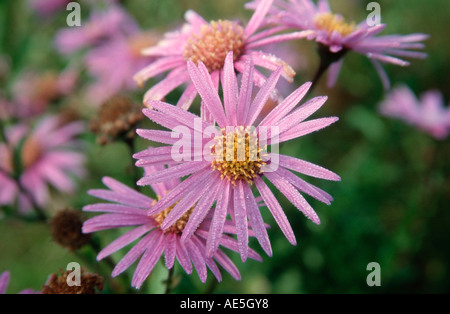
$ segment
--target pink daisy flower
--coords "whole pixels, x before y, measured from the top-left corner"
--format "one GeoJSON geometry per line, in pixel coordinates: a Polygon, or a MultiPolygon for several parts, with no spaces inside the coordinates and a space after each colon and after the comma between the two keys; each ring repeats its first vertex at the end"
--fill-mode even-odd
{"type": "MultiPolygon", "coordinates": [[[[419,42],[429,38],[424,34],[394,35],[376,36],[387,27],[383,24],[369,26],[365,20],[359,24],[346,21],[341,15],[332,13],[328,0],[319,0],[317,5],[311,0],[293,0],[289,1],[275,0],[274,5],[269,14],[269,20],[273,23],[296,29],[311,31],[308,40],[314,40],[320,44],[319,52],[325,55],[321,58],[328,58],[327,62],[331,63],[328,81],[330,87],[336,83],[343,61],[343,55],[350,50],[366,56],[370,59],[383,82],[384,87],[388,89],[390,84],[386,73],[379,62],[388,63],[400,66],[407,66],[411,64],[400,57],[421,58],[427,57],[426,53],[410,50],[424,48],[424,44],[419,42]]],[[[245,6],[254,10],[262,0],[254,0],[245,6]]]]}
{"type": "Polygon", "coordinates": [[[138,86],[133,79],[133,75],[153,59],[140,55],[143,48],[156,43],[159,37],[157,33],[152,32],[142,33],[138,31],[130,35],[124,36],[118,35],[99,46],[91,49],[87,54],[85,60],[86,67],[89,73],[96,81],[89,87],[88,94],[89,99],[94,100],[98,105],[122,90],[135,90],[138,86]]]}
{"type": "MultiPolygon", "coordinates": [[[[164,230],[161,229],[161,224],[165,218],[172,210],[174,205],[154,215],[149,215],[149,211],[156,201],[126,186],[111,178],[105,177],[102,182],[110,189],[106,190],[90,190],[89,194],[114,203],[102,203],[85,206],[82,210],[90,212],[105,212],[105,214],[92,218],[85,222],[83,226],[83,233],[89,233],[109,229],[124,227],[134,227],[132,229],[115,240],[102,250],[97,257],[98,261],[139,239],[138,243],[131,248],[115,267],[112,273],[113,277],[119,275],[131,266],[141,256],[132,280],[132,286],[139,289],[164,253],[165,265],[170,270],[174,265],[176,259],[187,273],[191,275],[194,266],[202,282],[206,282],[208,267],[219,282],[223,278],[216,262],[220,265],[238,281],[241,277],[239,271],[229,257],[220,248],[211,256],[206,256],[206,241],[211,223],[211,217],[207,217],[188,241],[181,241],[181,233],[189,220],[192,210],[188,210],[170,226],[164,230]]],[[[171,180],[164,183],[151,184],[152,188],[159,198],[180,185],[180,180],[171,180]]],[[[237,241],[228,235],[223,235],[218,242],[222,247],[238,251],[237,241]]],[[[224,232],[231,235],[236,233],[236,228],[228,220],[225,224],[224,232]]],[[[261,261],[261,257],[254,251],[249,248],[249,256],[256,260],[261,261]]],[[[146,168],[146,172],[151,173],[164,168],[164,166],[146,168]]]]}
{"type": "MultiPolygon", "coordinates": [[[[147,80],[167,71],[170,73],[164,79],[150,89],[144,97],[144,103],[150,100],[159,100],[176,88],[184,83],[188,84],[177,105],[185,109],[188,108],[197,94],[195,87],[190,81],[186,61],[190,60],[196,64],[203,62],[211,75],[215,87],[218,87],[226,55],[232,50],[234,57],[234,67],[237,72],[243,72],[245,61],[252,56],[255,65],[272,71],[276,70],[279,66],[283,66],[282,76],[291,83],[295,72],[287,63],[273,55],[259,50],[264,46],[307,36],[310,32],[295,32],[287,34],[276,34],[287,28],[283,26],[270,28],[257,32],[264,23],[264,18],[274,0],[263,0],[256,9],[247,26],[243,27],[236,21],[222,20],[207,22],[203,18],[193,11],[188,11],[185,15],[186,23],[179,31],[168,33],[156,46],[143,50],[144,55],[154,57],[154,61],[135,75],[135,80],[141,85],[147,80]]],[[[261,86],[267,78],[255,69],[253,79],[256,85],[261,86]]]]}
{"type": "Polygon", "coordinates": [[[74,151],[81,145],[74,137],[84,131],[84,124],[80,121],[61,126],[60,118],[55,116],[49,116],[41,119],[34,128],[30,129],[27,125],[20,124],[5,130],[7,143],[0,143],[0,187],[0,204],[11,205],[18,198],[19,208],[23,213],[33,207],[28,196],[23,194],[16,181],[11,178],[18,175],[19,184],[32,196],[34,202],[41,207],[45,206],[49,197],[47,182],[52,185],[58,190],[65,192],[73,192],[75,187],[69,176],[83,177],[84,173],[83,163],[85,158],[81,153],[74,151]],[[16,150],[19,150],[20,166],[14,164],[14,155],[16,150]],[[20,168],[19,174],[14,173],[16,167],[20,168]]]}
{"type": "Polygon", "coordinates": [[[290,243],[296,244],[294,233],[280,205],[264,181],[264,177],[274,184],[296,207],[315,223],[320,224],[319,218],[313,209],[299,192],[303,192],[327,204],[333,199],[330,195],[296,176],[290,170],[314,177],[330,180],[340,180],[339,176],[328,170],[305,161],[273,152],[269,153],[264,151],[265,144],[275,145],[310,133],[326,127],[339,119],[335,117],[304,121],[324,104],[326,97],[317,97],[294,109],[307,92],[311,84],[306,82],[284,100],[252,129],[253,125],[270,96],[281,74],[282,68],[278,68],[267,80],[252,101],[254,67],[251,59],[247,60],[243,71],[240,92],[234,70],[232,51],[226,58],[223,74],[223,105],[206,66],[200,61],[198,68],[192,61],[188,61],[188,69],[193,83],[216,124],[200,120],[197,116],[182,109],[160,101],[148,101],[147,106],[152,109],[144,109],[144,114],[153,121],[174,132],[142,129],[136,131],[142,138],[169,145],[143,151],[134,155],[138,160],[137,165],[144,167],[167,163],[170,167],[148,174],[138,181],[138,185],[148,185],[188,176],[185,180],[166,195],[149,211],[152,216],[170,206],[175,206],[161,225],[164,231],[184,215],[189,208],[194,208],[181,239],[187,240],[195,231],[198,225],[208,213],[213,202],[217,201],[207,241],[207,255],[211,256],[216,251],[225,223],[225,218],[228,212],[236,223],[238,243],[242,260],[246,260],[248,244],[248,223],[252,227],[259,242],[267,254],[271,257],[272,251],[266,230],[252,190],[254,185],[290,243]],[[181,132],[195,134],[184,142],[194,147],[194,152],[183,149],[183,159],[175,160],[174,153],[180,150],[178,138],[181,132]]]}
{"type": "MultiPolygon", "coordinates": [[[[8,287],[10,279],[10,273],[7,271],[6,271],[0,274],[0,294],[6,294],[6,291],[8,287]]],[[[37,294],[40,292],[37,292],[31,289],[26,289],[18,293],[21,294],[37,294]]]]}
{"type": "Polygon", "coordinates": [[[441,93],[435,90],[429,91],[421,95],[420,99],[417,99],[413,92],[406,86],[399,86],[394,89],[387,95],[385,100],[380,105],[380,112],[384,115],[400,119],[411,125],[415,126],[430,134],[437,139],[445,139],[450,133],[450,107],[445,107],[443,98],[441,93]]]}
{"type": "Polygon", "coordinates": [[[55,43],[56,47],[61,54],[70,54],[82,49],[95,46],[108,39],[113,38],[119,34],[132,34],[138,31],[139,28],[133,18],[127,14],[128,13],[118,5],[110,5],[106,11],[94,11],[91,15],[88,21],[83,22],[81,27],[69,27],[61,30],[56,34],[55,43]]]}

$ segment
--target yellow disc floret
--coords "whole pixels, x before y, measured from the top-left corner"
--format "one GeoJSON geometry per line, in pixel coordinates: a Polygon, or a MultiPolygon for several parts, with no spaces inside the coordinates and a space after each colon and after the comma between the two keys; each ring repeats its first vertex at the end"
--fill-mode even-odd
{"type": "Polygon", "coordinates": [[[216,137],[216,143],[213,149],[213,154],[215,158],[211,165],[213,169],[221,172],[221,178],[227,178],[234,186],[238,180],[244,180],[251,184],[254,178],[262,172],[262,168],[266,163],[262,160],[266,147],[261,148],[259,144],[257,132],[248,127],[239,126],[231,132],[225,132],[225,129],[222,129],[223,136],[216,137]]]}
{"type": "Polygon", "coordinates": [[[314,21],[316,27],[331,34],[334,30],[335,31],[339,32],[343,37],[347,36],[356,30],[355,23],[348,23],[345,19],[338,15],[330,13],[320,13],[315,16],[314,21]]]}
{"type": "Polygon", "coordinates": [[[244,47],[244,29],[236,22],[224,20],[220,20],[218,21],[213,21],[208,24],[203,25],[199,34],[193,34],[189,39],[184,51],[184,56],[185,60],[190,60],[196,64],[203,62],[209,71],[219,70],[223,68],[226,56],[231,51],[233,51],[234,61],[242,54],[244,47]]]}

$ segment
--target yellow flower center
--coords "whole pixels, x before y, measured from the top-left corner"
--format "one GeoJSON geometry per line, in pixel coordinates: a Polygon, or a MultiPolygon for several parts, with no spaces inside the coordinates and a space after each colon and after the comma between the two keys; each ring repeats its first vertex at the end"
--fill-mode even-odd
{"type": "Polygon", "coordinates": [[[320,13],[315,16],[314,21],[316,27],[331,34],[334,30],[335,31],[339,32],[343,37],[347,36],[356,30],[355,23],[349,23],[343,18],[341,16],[330,13],[320,13]]]}
{"type": "Polygon", "coordinates": [[[266,164],[261,158],[266,150],[266,147],[262,148],[259,147],[258,136],[255,130],[252,130],[248,127],[239,126],[234,132],[225,132],[225,129],[222,129],[223,136],[216,137],[217,142],[212,152],[215,157],[211,165],[213,169],[221,172],[221,178],[227,178],[234,186],[237,180],[244,180],[251,184],[253,180],[258,174],[262,173],[261,168],[266,164]]]}
{"type": "Polygon", "coordinates": [[[242,54],[244,47],[244,30],[237,22],[218,20],[220,21],[213,21],[208,24],[202,26],[200,34],[193,34],[189,39],[184,51],[184,56],[185,60],[190,60],[196,64],[202,61],[210,72],[223,68],[226,56],[231,51],[233,51],[234,61],[242,54]]]}
{"type": "MultiPolygon", "coordinates": [[[[171,226],[165,230],[164,229],[164,233],[169,233],[181,234],[184,229],[189,219],[189,218],[193,211],[194,207],[190,209],[179,219],[171,226]]],[[[152,216],[160,228],[165,219],[172,209],[176,206],[178,202],[166,209],[152,216]]],[[[158,200],[162,197],[158,196],[158,200]]],[[[156,199],[153,204],[153,206],[156,202],[156,199]]]]}
{"type": "Polygon", "coordinates": [[[23,145],[21,152],[21,157],[23,166],[26,168],[30,167],[32,165],[41,157],[43,152],[42,148],[40,144],[37,140],[32,137],[31,137],[27,139],[23,145]]]}

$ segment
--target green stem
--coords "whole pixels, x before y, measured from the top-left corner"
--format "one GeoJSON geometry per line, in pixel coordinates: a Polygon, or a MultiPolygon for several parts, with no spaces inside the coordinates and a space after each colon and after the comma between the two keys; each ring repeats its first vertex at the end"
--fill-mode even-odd
{"type": "Polygon", "coordinates": [[[171,290],[172,286],[174,272],[174,268],[173,266],[170,270],[169,268],[168,277],[165,282],[166,284],[165,294],[169,294],[171,290]]]}

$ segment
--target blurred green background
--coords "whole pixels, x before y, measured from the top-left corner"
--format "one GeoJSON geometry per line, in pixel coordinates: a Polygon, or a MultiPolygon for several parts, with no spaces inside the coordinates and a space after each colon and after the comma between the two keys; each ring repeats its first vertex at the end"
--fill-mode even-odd
{"type": "MultiPolygon", "coordinates": [[[[318,227],[308,220],[281,195],[277,195],[291,223],[297,238],[298,246],[290,246],[266,208],[262,212],[272,228],[269,232],[274,254],[272,258],[266,257],[256,241],[251,241],[252,247],[263,255],[263,263],[251,261],[241,263],[238,254],[229,253],[242,273],[242,281],[236,282],[226,273],[222,282],[216,286],[209,271],[207,284],[203,285],[196,275],[188,276],[178,267],[176,273],[180,281],[176,293],[335,293],[450,293],[450,140],[438,141],[400,121],[383,118],[378,113],[377,106],[384,96],[381,83],[371,64],[365,57],[350,52],[346,57],[336,88],[327,89],[324,77],[314,94],[330,96],[328,102],[314,117],[335,115],[340,118],[339,122],[321,131],[293,141],[281,147],[281,152],[319,164],[339,174],[343,182],[331,182],[309,179],[307,180],[330,193],[335,199],[330,207],[307,197],[321,218],[322,224],[318,227]],[[366,265],[377,261],[381,267],[381,287],[368,287],[366,265]]],[[[419,0],[380,1],[383,22],[389,24],[383,34],[405,34],[419,32],[430,34],[425,50],[430,56],[424,60],[411,60],[411,67],[385,66],[393,85],[406,83],[418,94],[432,88],[440,89],[449,104],[450,43],[448,39],[450,3],[446,0],[423,1],[419,0]]],[[[0,272],[10,269],[12,277],[8,292],[14,293],[26,288],[40,289],[50,273],[64,269],[68,262],[76,261],[91,271],[106,275],[111,270],[102,262],[95,266],[95,255],[88,247],[74,255],[52,242],[48,225],[4,216],[0,221],[0,272]]],[[[6,93],[18,74],[29,68],[40,70],[60,70],[66,64],[51,44],[58,29],[65,26],[65,14],[44,21],[31,12],[23,0],[10,1],[1,0],[0,5],[0,53],[11,66],[7,76],[0,77],[1,91],[6,93]]],[[[221,18],[248,20],[252,13],[243,9],[243,0],[212,1],[195,0],[135,0],[122,2],[143,29],[168,30],[178,25],[187,9],[193,9],[209,20],[221,18]]],[[[76,196],[56,195],[48,211],[53,212],[68,203],[77,208],[98,201],[86,194],[86,190],[102,186],[100,177],[110,176],[132,186],[132,161],[127,146],[121,143],[100,147],[96,145],[94,135],[88,134],[84,137],[90,145],[88,167],[89,174],[76,196]]],[[[319,62],[313,42],[298,42],[292,47],[304,62],[305,68],[297,72],[295,85],[312,79],[319,62]]],[[[364,8],[369,1],[331,0],[332,9],[355,21],[361,21],[368,13],[364,8]]],[[[162,281],[167,275],[167,270],[159,262],[141,293],[163,293],[162,281]]],[[[118,235],[118,231],[106,231],[95,234],[103,247],[118,235]]],[[[112,292],[114,284],[108,281],[104,292],[112,292]]],[[[137,147],[142,148],[149,144],[137,139],[137,147]]],[[[169,101],[180,96],[179,91],[169,97],[169,101]]],[[[127,280],[120,275],[115,283],[127,280]]],[[[117,260],[126,250],[113,256],[117,260]]],[[[127,273],[132,276],[133,266],[127,273]]]]}

